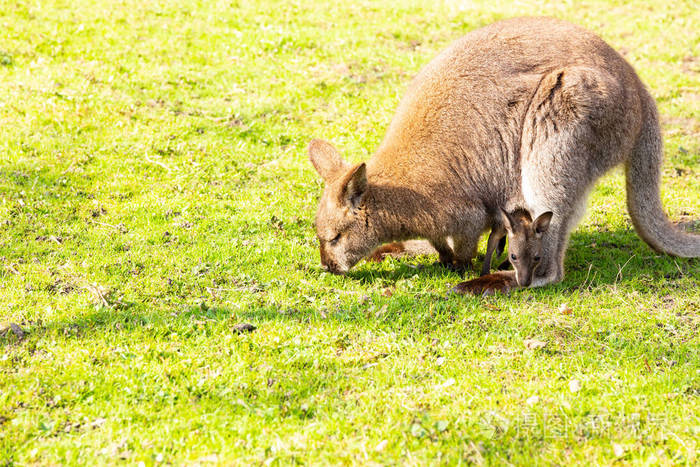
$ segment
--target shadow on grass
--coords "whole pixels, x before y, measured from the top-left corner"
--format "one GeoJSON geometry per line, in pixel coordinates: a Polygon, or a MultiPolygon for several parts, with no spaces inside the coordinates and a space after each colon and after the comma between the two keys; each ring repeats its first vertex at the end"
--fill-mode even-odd
{"type": "MultiPolygon", "coordinates": [[[[450,277],[458,277],[458,274],[449,270],[436,262],[437,256],[423,256],[419,257],[406,257],[399,259],[384,260],[394,262],[395,267],[391,269],[387,269],[377,263],[371,262],[361,268],[354,269],[347,273],[346,277],[357,281],[363,284],[371,284],[378,279],[388,282],[394,282],[403,279],[407,279],[417,275],[422,278],[435,279],[440,279],[450,277]]],[[[465,275],[471,275],[468,271],[465,275]]]]}
{"type": "MultiPolygon", "coordinates": [[[[688,277],[700,282],[700,258],[679,258],[655,252],[643,242],[633,229],[606,230],[593,232],[576,232],[571,236],[565,262],[565,277],[561,284],[550,285],[537,290],[562,290],[580,285],[582,277],[592,279],[591,274],[595,275],[594,285],[615,284],[625,284],[642,278],[650,278],[656,280],[666,280],[688,277]]],[[[417,258],[405,257],[394,261],[396,268],[389,269],[370,263],[362,268],[350,271],[346,276],[362,283],[370,283],[377,278],[390,282],[417,276],[429,278],[461,277],[436,263],[436,257],[428,257],[422,262],[417,258]]],[[[474,261],[474,269],[460,276],[465,279],[477,278],[484,254],[479,254],[474,261]]],[[[504,254],[501,258],[492,260],[494,265],[506,259],[504,254]]]]}
{"type": "MultiPolygon", "coordinates": [[[[270,321],[292,321],[307,323],[321,320],[369,327],[388,327],[399,329],[409,326],[415,332],[429,332],[437,326],[448,324],[467,307],[475,310],[493,307],[503,301],[521,301],[527,297],[557,299],[581,288],[589,289],[613,285],[629,288],[644,294],[666,295],[677,289],[700,286],[700,259],[682,259],[656,253],[643,243],[632,229],[621,229],[613,231],[579,232],[572,235],[566,262],[567,275],[562,283],[535,289],[522,289],[507,296],[481,297],[452,295],[446,289],[417,293],[397,293],[390,297],[381,296],[381,292],[374,291],[369,299],[343,305],[343,310],[330,311],[311,305],[270,305],[261,299],[258,304],[238,310],[221,307],[203,307],[182,305],[176,310],[166,312],[161,308],[150,312],[144,303],[119,303],[114,306],[90,309],[71,317],[50,322],[20,323],[30,332],[23,341],[8,331],[0,340],[0,347],[17,344],[24,341],[35,342],[47,335],[77,338],[104,330],[119,333],[153,328],[152,333],[164,335],[176,332],[184,337],[199,334],[202,323],[211,320],[215,322],[231,321],[231,325],[245,321],[257,324],[270,321]],[[387,314],[380,317],[376,309],[385,304],[391,305],[387,314]],[[438,312],[438,316],[427,312],[431,307],[438,312]],[[415,310],[414,315],[404,310],[415,310]]],[[[423,279],[438,279],[453,278],[455,283],[461,280],[460,276],[434,263],[433,257],[394,259],[392,265],[369,263],[348,274],[348,278],[368,285],[380,279],[385,284],[417,276],[423,279]]],[[[478,276],[477,272],[469,272],[464,276],[468,279],[478,276]]],[[[314,274],[315,269],[309,267],[309,274],[314,274]]]]}

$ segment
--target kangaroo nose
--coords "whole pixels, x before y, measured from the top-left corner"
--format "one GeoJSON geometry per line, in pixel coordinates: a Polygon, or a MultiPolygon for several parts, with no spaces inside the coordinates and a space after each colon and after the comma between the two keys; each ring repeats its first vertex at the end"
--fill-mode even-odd
{"type": "Polygon", "coordinates": [[[327,265],[323,263],[322,262],[321,267],[324,271],[328,271],[329,269],[327,265]]]}
{"type": "Polygon", "coordinates": [[[519,278],[521,279],[517,281],[519,286],[523,287],[527,287],[530,286],[531,282],[532,282],[531,275],[522,275],[525,277],[519,278]]]}
{"type": "Polygon", "coordinates": [[[532,280],[532,275],[530,271],[526,269],[522,268],[518,268],[516,271],[516,281],[520,287],[527,287],[531,284],[532,280]]]}

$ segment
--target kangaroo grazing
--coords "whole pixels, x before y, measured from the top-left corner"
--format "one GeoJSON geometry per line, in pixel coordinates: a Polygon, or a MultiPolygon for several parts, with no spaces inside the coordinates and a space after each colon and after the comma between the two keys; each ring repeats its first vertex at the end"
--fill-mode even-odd
{"type": "MultiPolygon", "coordinates": [[[[542,214],[533,221],[529,211],[519,207],[512,212],[502,211],[502,222],[493,226],[488,240],[486,256],[482,268],[482,276],[490,273],[490,264],[493,253],[499,246],[500,241],[508,235],[508,260],[514,268],[517,284],[523,287],[530,286],[535,271],[540,264],[542,251],[542,236],[548,229],[553,215],[551,211],[542,214]]],[[[496,257],[500,256],[499,252],[496,257]]]]}
{"type": "MultiPolygon", "coordinates": [[[[310,160],[326,183],[315,218],[322,265],[333,273],[344,273],[381,243],[418,238],[429,239],[445,265],[464,267],[472,262],[480,235],[496,221],[502,208],[509,212],[522,205],[536,217],[548,211],[555,212],[541,238],[541,259],[529,286],[540,286],[560,281],[564,277],[563,262],[569,236],[584,211],[586,198],[593,183],[611,168],[625,163],[628,210],[637,233],[655,250],[680,257],[700,257],[700,235],[687,234],[674,226],[663,212],[659,194],[662,142],[655,103],[630,65],[598,36],[566,22],[550,18],[518,18],[498,22],[474,31],[457,40],[422,69],[409,86],[379,148],[366,163],[348,164],[330,143],[314,139],[309,146],[310,160]]],[[[514,275],[500,272],[489,275],[498,289],[508,289],[516,283],[514,275]]],[[[471,290],[467,281],[458,290],[471,290]]]]}

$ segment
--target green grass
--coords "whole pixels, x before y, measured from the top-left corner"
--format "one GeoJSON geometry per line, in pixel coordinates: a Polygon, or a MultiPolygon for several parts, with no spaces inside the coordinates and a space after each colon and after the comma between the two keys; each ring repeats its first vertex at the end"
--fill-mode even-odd
{"type": "Polygon", "coordinates": [[[322,185],[304,150],[312,136],[333,140],[353,162],[366,159],[377,146],[409,79],[443,47],[467,31],[508,16],[546,14],[568,19],[597,32],[626,56],[656,97],[664,123],[666,159],[661,197],[672,219],[686,221],[700,218],[700,15],[695,2],[524,2],[293,2],[3,1],[0,14],[0,318],[29,332],[22,340],[9,331],[0,339],[0,461],[10,465],[101,464],[422,464],[697,464],[700,438],[700,262],[657,255],[633,232],[625,207],[623,174],[617,170],[602,180],[592,194],[588,214],[571,238],[564,283],[487,298],[445,296],[459,276],[433,266],[434,257],[358,265],[347,277],[322,273],[312,223],[322,185]],[[531,337],[548,343],[542,350],[528,350],[522,342],[531,337]],[[237,335],[233,326],[246,322],[258,327],[253,333],[237,335]],[[569,390],[573,378],[582,384],[579,392],[569,390]]]}

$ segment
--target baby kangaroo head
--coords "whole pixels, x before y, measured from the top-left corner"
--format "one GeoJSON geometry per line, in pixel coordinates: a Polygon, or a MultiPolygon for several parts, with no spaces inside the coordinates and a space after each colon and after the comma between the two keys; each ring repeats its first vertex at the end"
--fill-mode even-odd
{"type": "Polygon", "coordinates": [[[524,288],[531,284],[536,269],[540,263],[542,252],[542,237],[549,227],[553,212],[544,212],[533,221],[530,213],[527,209],[518,208],[511,212],[502,211],[502,221],[508,236],[508,257],[515,270],[517,283],[524,288]]]}
{"type": "Polygon", "coordinates": [[[335,274],[344,274],[361,259],[371,252],[379,243],[369,225],[366,200],[369,187],[364,163],[353,165],[348,164],[331,144],[321,140],[312,140],[308,149],[311,162],[325,182],[324,191],[320,200],[315,221],[316,231],[320,246],[320,255],[322,267],[335,274]]]}

